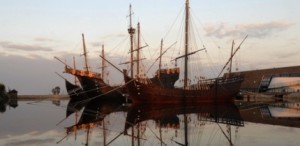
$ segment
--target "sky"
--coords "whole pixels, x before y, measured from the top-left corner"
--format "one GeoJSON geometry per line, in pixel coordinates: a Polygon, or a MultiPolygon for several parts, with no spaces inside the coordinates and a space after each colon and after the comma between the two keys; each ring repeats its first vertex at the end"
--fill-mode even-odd
{"type": "MultiPolygon", "coordinates": [[[[65,94],[64,80],[54,73],[58,72],[69,80],[73,80],[72,76],[62,73],[65,65],[54,59],[55,55],[72,66],[72,57],[75,56],[78,68],[82,67],[82,42],[81,33],[85,34],[86,45],[88,49],[90,66],[96,71],[99,66],[99,57],[101,46],[104,43],[108,58],[117,64],[128,58],[129,42],[127,31],[128,26],[129,4],[132,4],[134,26],[139,22],[141,23],[142,45],[148,45],[143,53],[148,61],[147,66],[154,60],[160,45],[160,41],[163,37],[165,49],[175,42],[179,46],[180,42],[176,42],[181,22],[184,5],[184,0],[91,0],[87,1],[79,0],[50,0],[46,1],[36,0],[1,0],[0,10],[0,82],[5,84],[7,88],[19,90],[19,94],[50,94],[52,88],[59,85],[65,94]]],[[[298,7],[300,2],[296,0],[261,0],[243,1],[229,0],[225,1],[215,0],[211,1],[197,0],[190,0],[192,20],[195,29],[199,30],[194,35],[200,36],[200,46],[205,46],[207,52],[212,54],[201,63],[206,68],[207,62],[211,62],[218,72],[229,55],[232,40],[235,40],[236,47],[247,34],[248,36],[237,55],[236,64],[238,71],[299,65],[298,57],[300,53],[300,11],[298,7]]],[[[111,83],[122,83],[122,76],[110,67],[110,77],[116,80],[111,83]]],[[[171,53],[166,57],[170,60],[171,53]]],[[[205,74],[211,74],[208,70],[205,74]]]]}

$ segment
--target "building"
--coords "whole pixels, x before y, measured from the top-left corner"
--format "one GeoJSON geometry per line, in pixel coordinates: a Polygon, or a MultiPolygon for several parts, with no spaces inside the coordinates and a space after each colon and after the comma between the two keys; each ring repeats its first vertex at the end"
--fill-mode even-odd
{"type": "Polygon", "coordinates": [[[269,90],[274,90],[275,92],[275,88],[269,88],[270,84],[274,87],[279,88],[283,91],[288,91],[299,92],[299,85],[300,81],[298,81],[300,78],[300,66],[293,66],[289,67],[273,68],[256,70],[237,72],[232,73],[235,74],[241,74],[245,77],[243,82],[241,86],[241,90],[243,90],[253,92],[265,92],[269,90]],[[274,79],[279,80],[288,80],[291,82],[287,83],[286,81],[286,86],[282,85],[281,87],[272,85],[272,79],[274,84],[274,79]],[[293,90],[285,90],[285,88],[289,87],[292,86],[297,87],[293,90]]]}

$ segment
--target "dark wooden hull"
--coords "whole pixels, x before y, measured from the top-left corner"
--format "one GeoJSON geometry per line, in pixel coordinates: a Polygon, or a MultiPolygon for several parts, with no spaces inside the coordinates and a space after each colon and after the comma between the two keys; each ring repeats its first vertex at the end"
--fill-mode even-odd
{"type": "Polygon", "coordinates": [[[168,69],[161,69],[156,71],[156,75],[152,78],[150,78],[151,82],[159,86],[167,88],[174,88],[175,81],[176,82],[179,78],[179,73],[180,75],[179,68],[170,68],[168,69]]]}
{"type": "Polygon", "coordinates": [[[124,77],[125,81],[129,94],[129,98],[133,100],[133,102],[146,102],[169,103],[180,103],[184,102],[188,103],[201,102],[207,103],[224,102],[233,102],[234,98],[239,91],[240,90],[240,86],[244,78],[240,77],[224,78],[219,78],[214,80],[210,80],[207,84],[199,86],[193,86],[193,88],[186,89],[178,88],[164,88],[150,83],[146,84],[137,80],[129,78],[124,72],[124,77]]]}
{"type": "Polygon", "coordinates": [[[88,97],[84,92],[82,88],[77,85],[75,85],[66,80],[65,79],[66,89],[68,94],[70,98],[70,99],[67,105],[66,117],[67,117],[73,113],[77,111],[79,111],[86,105],[88,101],[88,97]]]}
{"type": "MultiPolygon", "coordinates": [[[[79,80],[86,94],[91,98],[97,97],[98,98],[104,98],[107,100],[119,102],[125,102],[125,98],[124,96],[127,92],[126,87],[116,86],[111,86],[107,84],[100,78],[76,75],[79,80]],[[103,97],[102,94],[106,94],[103,97]]],[[[150,79],[152,82],[158,86],[172,88],[174,88],[174,83],[178,80],[179,76],[179,72],[172,71],[174,72],[161,72],[159,77],[157,76],[154,77],[150,79]]]]}
{"type": "Polygon", "coordinates": [[[121,102],[125,102],[125,98],[123,94],[124,90],[124,87],[117,87],[119,86],[113,87],[103,82],[105,81],[101,80],[103,79],[90,77],[82,76],[77,76],[83,88],[85,93],[90,97],[88,98],[100,98],[104,100],[110,101],[121,102]]]}
{"type": "Polygon", "coordinates": [[[65,67],[65,72],[73,75],[77,77],[84,91],[90,99],[95,98],[100,98],[103,100],[113,101],[120,102],[120,101],[125,102],[125,99],[123,95],[123,88],[113,87],[107,84],[102,80],[101,75],[101,74],[93,72],[88,71],[78,70],[69,67],[65,67]]]}

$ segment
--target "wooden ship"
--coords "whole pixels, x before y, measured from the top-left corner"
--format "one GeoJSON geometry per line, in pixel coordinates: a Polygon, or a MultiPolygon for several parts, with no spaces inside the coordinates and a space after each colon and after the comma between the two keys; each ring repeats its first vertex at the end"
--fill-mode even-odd
{"type": "MultiPolygon", "coordinates": [[[[185,7],[185,39],[184,37],[185,46],[184,55],[175,59],[184,58],[184,78],[183,80],[184,84],[182,88],[166,87],[159,86],[151,82],[146,82],[143,80],[135,79],[131,76],[128,75],[127,70],[124,70],[123,73],[126,86],[130,96],[128,97],[135,102],[149,102],[166,103],[195,102],[215,103],[216,102],[233,102],[234,96],[239,92],[243,77],[238,75],[214,78],[215,79],[199,80],[198,84],[192,85],[188,85],[188,76],[189,72],[188,63],[188,59],[190,55],[194,54],[200,50],[193,52],[189,52],[189,38],[188,38],[190,30],[189,27],[189,0],[187,0],[185,7]]],[[[232,59],[232,56],[229,58],[232,59]]]]}
{"type": "MultiPolygon", "coordinates": [[[[105,57],[104,50],[104,46],[102,46],[102,53],[100,56],[102,59],[102,74],[93,72],[89,69],[85,41],[84,36],[82,33],[83,48],[84,54],[85,70],[80,70],[69,66],[57,58],[61,62],[65,64],[65,72],[73,75],[77,77],[80,82],[81,86],[86,94],[87,94],[89,98],[102,98],[102,95],[105,94],[106,100],[121,102],[127,102],[125,95],[127,94],[127,89],[123,86],[111,86],[104,82],[104,78],[105,72],[106,62],[110,63],[105,57]]],[[[162,46],[161,48],[160,61],[159,69],[156,71],[156,75],[150,79],[151,82],[159,86],[173,88],[175,83],[179,78],[179,67],[164,69],[162,69],[161,66],[162,46]]],[[[137,45],[137,49],[134,50],[133,45],[133,39],[135,32],[135,28],[132,27],[131,19],[131,15],[130,16],[130,25],[128,29],[128,32],[130,36],[130,45],[131,59],[133,59],[134,53],[136,51],[136,65],[137,69],[136,78],[139,78],[139,67],[140,69],[139,62],[140,58],[139,57],[139,51],[144,47],[140,47],[140,27],[138,23],[137,45]]],[[[130,62],[131,74],[131,78],[132,76],[134,79],[133,70],[134,61],[130,62]]],[[[130,6],[130,14],[131,14],[131,4],[130,6]]],[[[123,64],[130,63],[128,62],[123,64]]]]}
{"type": "MultiPolygon", "coordinates": [[[[105,63],[106,62],[102,61],[102,74],[100,73],[92,72],[89,68],[87,58],[87,54],[84,36],[82,33],[83,45],[84,54],[83,52],[85,63],[85,70],[81,70],[74,68],[71,67],[67,65],[65,67],[65,73],[68,73],[73,75],[77,77],[85,93],[90,98],[104,98],[103,94],[107,94],[107,95],[105,99],[107,100],[111,100],[119,102],[125,102],[125,99],[122,93],[123,93],[121,88],[120,90],[118,86],[111,86],[108,84],[104,82],[103,78],[104,78],[105,67],[105,63]]],[[[104,47],[102,47],[102,54],[104,57],[104,47]]]]}

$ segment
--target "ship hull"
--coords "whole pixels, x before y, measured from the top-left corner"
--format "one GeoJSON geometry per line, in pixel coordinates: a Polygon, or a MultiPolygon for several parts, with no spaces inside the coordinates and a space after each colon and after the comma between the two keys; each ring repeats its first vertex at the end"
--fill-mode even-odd
{"type": "Polygon", "coordinates": [[[107,85],[102,79],[98,78],[89,77],[83,76],[77,76],[85,92],[89,97],[90,98],[100,98],[104,100],[110,101],[121,102],[125,102],[125,98],[123,95],[123,87],[117,87],[119,86],[114,87],[107,85]]]}
{"type": "Polygon", "coordinates": [[[129,77],[124,72],[124,77],[129,94],[129,98],[133,100],[133,102],[140,102],[175,103],[183,103],[181,102],[190,103],[199,102],[204,103],[227,102],[233,102],[235,95],[239,92],[240,86],[242,82],[242,78],[236,77],[237,78],[224,79],[220,78],[215,80],[216,81],[211,80],[211,83],[204,86],[195,86],[192,88],[185,89],[181,88],[164,88],[151,83],[147,84],[138,81],[129,77]]]}
{"type": "Polygon", "coordinates": [[[88,101],[87,102],[88,97],[87,96],[82,89],[82,88],[77,85],[75,85],[66,80],[65,81],[67,92],[70,98],[70,102],[69,100],[67,107],[66,116],[67,117],[73,113],[77,111],[79,111],[86,105],[88,101]]]}
{"type": "Polygon", "coordinates": [[[174,85],[175,83],[179,78],[180,71],[178,67],[174,67],[176,68],[162,69],[160,69],[156,71],[156,75],[152,78],[150,79],[152,83],[153,83],[159,86],[167,88],[174,88],[174,85]]]}

